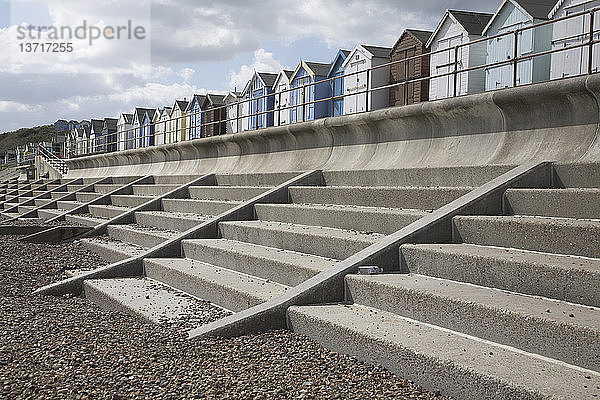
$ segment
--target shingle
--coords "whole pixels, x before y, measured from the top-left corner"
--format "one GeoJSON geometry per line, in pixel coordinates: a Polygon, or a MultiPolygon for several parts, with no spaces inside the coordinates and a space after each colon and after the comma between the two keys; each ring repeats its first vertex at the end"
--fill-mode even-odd
{"type": "Polygon", "coordinates": [[[328,73],[331,68],[331,64],[327,63],[305,62],[307,66],[311,69],[316,76],[327,76],[328,73]]]}
{"type": "Polygon", "coordinates": [[[557,3],[557,0],[514,0],[533,17],[537,19],[542,19],[547,20],[549,14],[557,3]]]}
{"type": "Polygon", "coordinates": [[[388,58],[392,49],[387,47],[374,46],[362,45],[363,49],[364,48],[376,57],[384,58],[388,58]]]}

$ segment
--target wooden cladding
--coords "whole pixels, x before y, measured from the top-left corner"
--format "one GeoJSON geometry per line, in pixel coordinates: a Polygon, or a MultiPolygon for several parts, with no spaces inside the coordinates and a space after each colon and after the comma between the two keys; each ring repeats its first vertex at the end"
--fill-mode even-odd
{"type": "MultiPolygon", "coordinates": [[[[429,53],[429,48],[409,32],[407,30],[400,38],[392,50],[391,55],[391,62],[406,60],[403,62],[399,62],[390,67],[390,83],[398,83],[429,76],[430,63],[430,59],[429,55],[420,58],[410,59],[412,57],[418,56],[429,53]]],[[[417,103],[429,100],[429,80],[422,80],[424,81],[409,83],[404,85],[400,85],[390,88],[389,99],[390,106],[399,106],[417,103]]]]}

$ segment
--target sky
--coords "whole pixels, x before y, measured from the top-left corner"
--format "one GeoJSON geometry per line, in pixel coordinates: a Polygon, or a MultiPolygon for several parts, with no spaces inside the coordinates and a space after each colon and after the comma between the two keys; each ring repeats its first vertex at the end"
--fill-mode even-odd
{"type": "Polygon", "coordinates": [[[501,1],[461,0],[349,0],[306,0],[295,2],[283,0],[219,0],[97,0],[93,2],[76,0],[0,0],[0,133],[20,128],[52,123],[58,119],[76,120],[110,117],[117,118],[121,112],[132,112],[135,107],[160,107],[172,104],[175,99],[191,98],[193,94],[222,93],[235,89],[241,90],[254,71],[277,72],[283,68],[294,70],[300,60],[330,63],[340,48],[351,50],[357,43],[392,47],[405,28],[434,30],[446,8],[494,12],[501,1]],[[72,52],[55,52],[27,51],[28,43],[50,43],[50,26],[64,35],[51,41],[58,43],[72,43],[72,52]],[[88,35],[82,39],[64,36],[78,27],[88,35]],[[110,36],[90,40],[92,27],[110,36]],[[140,29],[137,36],[126,37],[136,28],[140,29]],[[116,38],[117,27],[123,27],[120,38],[116,38]]]}

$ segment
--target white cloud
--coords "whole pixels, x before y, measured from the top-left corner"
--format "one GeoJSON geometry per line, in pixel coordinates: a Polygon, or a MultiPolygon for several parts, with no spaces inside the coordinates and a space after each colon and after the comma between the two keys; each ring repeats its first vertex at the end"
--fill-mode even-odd
{"type": "Polygon", "coordinates": [[[25,112],[32,111],[32,107],[25,104],[12,101],[8,101],[0,100],[0,112],[25,112]]]}
{"type": "Polygon", "coordinates": [[[195,70],[191,68],[184,68],[179,72],[178,71],[177,75],[183,78],[186,83],[192,78],[195,72],[195,70]]]}
{"type": "Polygon", "coordinates": [[[275,59],[273,53],[268,52],[261,48],[255,51],[252,65],[241,65],[239,72],[230,72],[229,84],[231,89],[236,88],[241,91],[255,72],[253,71],[277,73],[283,68],[281,63],[275,59]]]}

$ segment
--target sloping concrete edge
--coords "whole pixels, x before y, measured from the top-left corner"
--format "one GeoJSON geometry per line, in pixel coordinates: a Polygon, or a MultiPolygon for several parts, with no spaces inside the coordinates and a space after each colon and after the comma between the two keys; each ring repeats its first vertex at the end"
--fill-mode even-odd
{"type": "Polygon", "coordinates": [[[387,271],[400,270],[398,253],[400,245],[410,242],[417,243],[431,243],[449,241],[452,235],[451,221],[454,216],[461,214],[501,213],[501,201],[503,190],[512,187],[551,187],[551,162],[534,162],[521,165],[479,187],[372,245],[342,261],[336,266],[315,276],[274,299],[190,331],[188,337],[211,336],[232,337],[275,329],[284,329],[288,326],[286,318],[286,311],[289,306],[340,302],[344,301],[344,289],[343,280],[346,275],[357,271],[360,265],[378,265],[387,271]]]}

